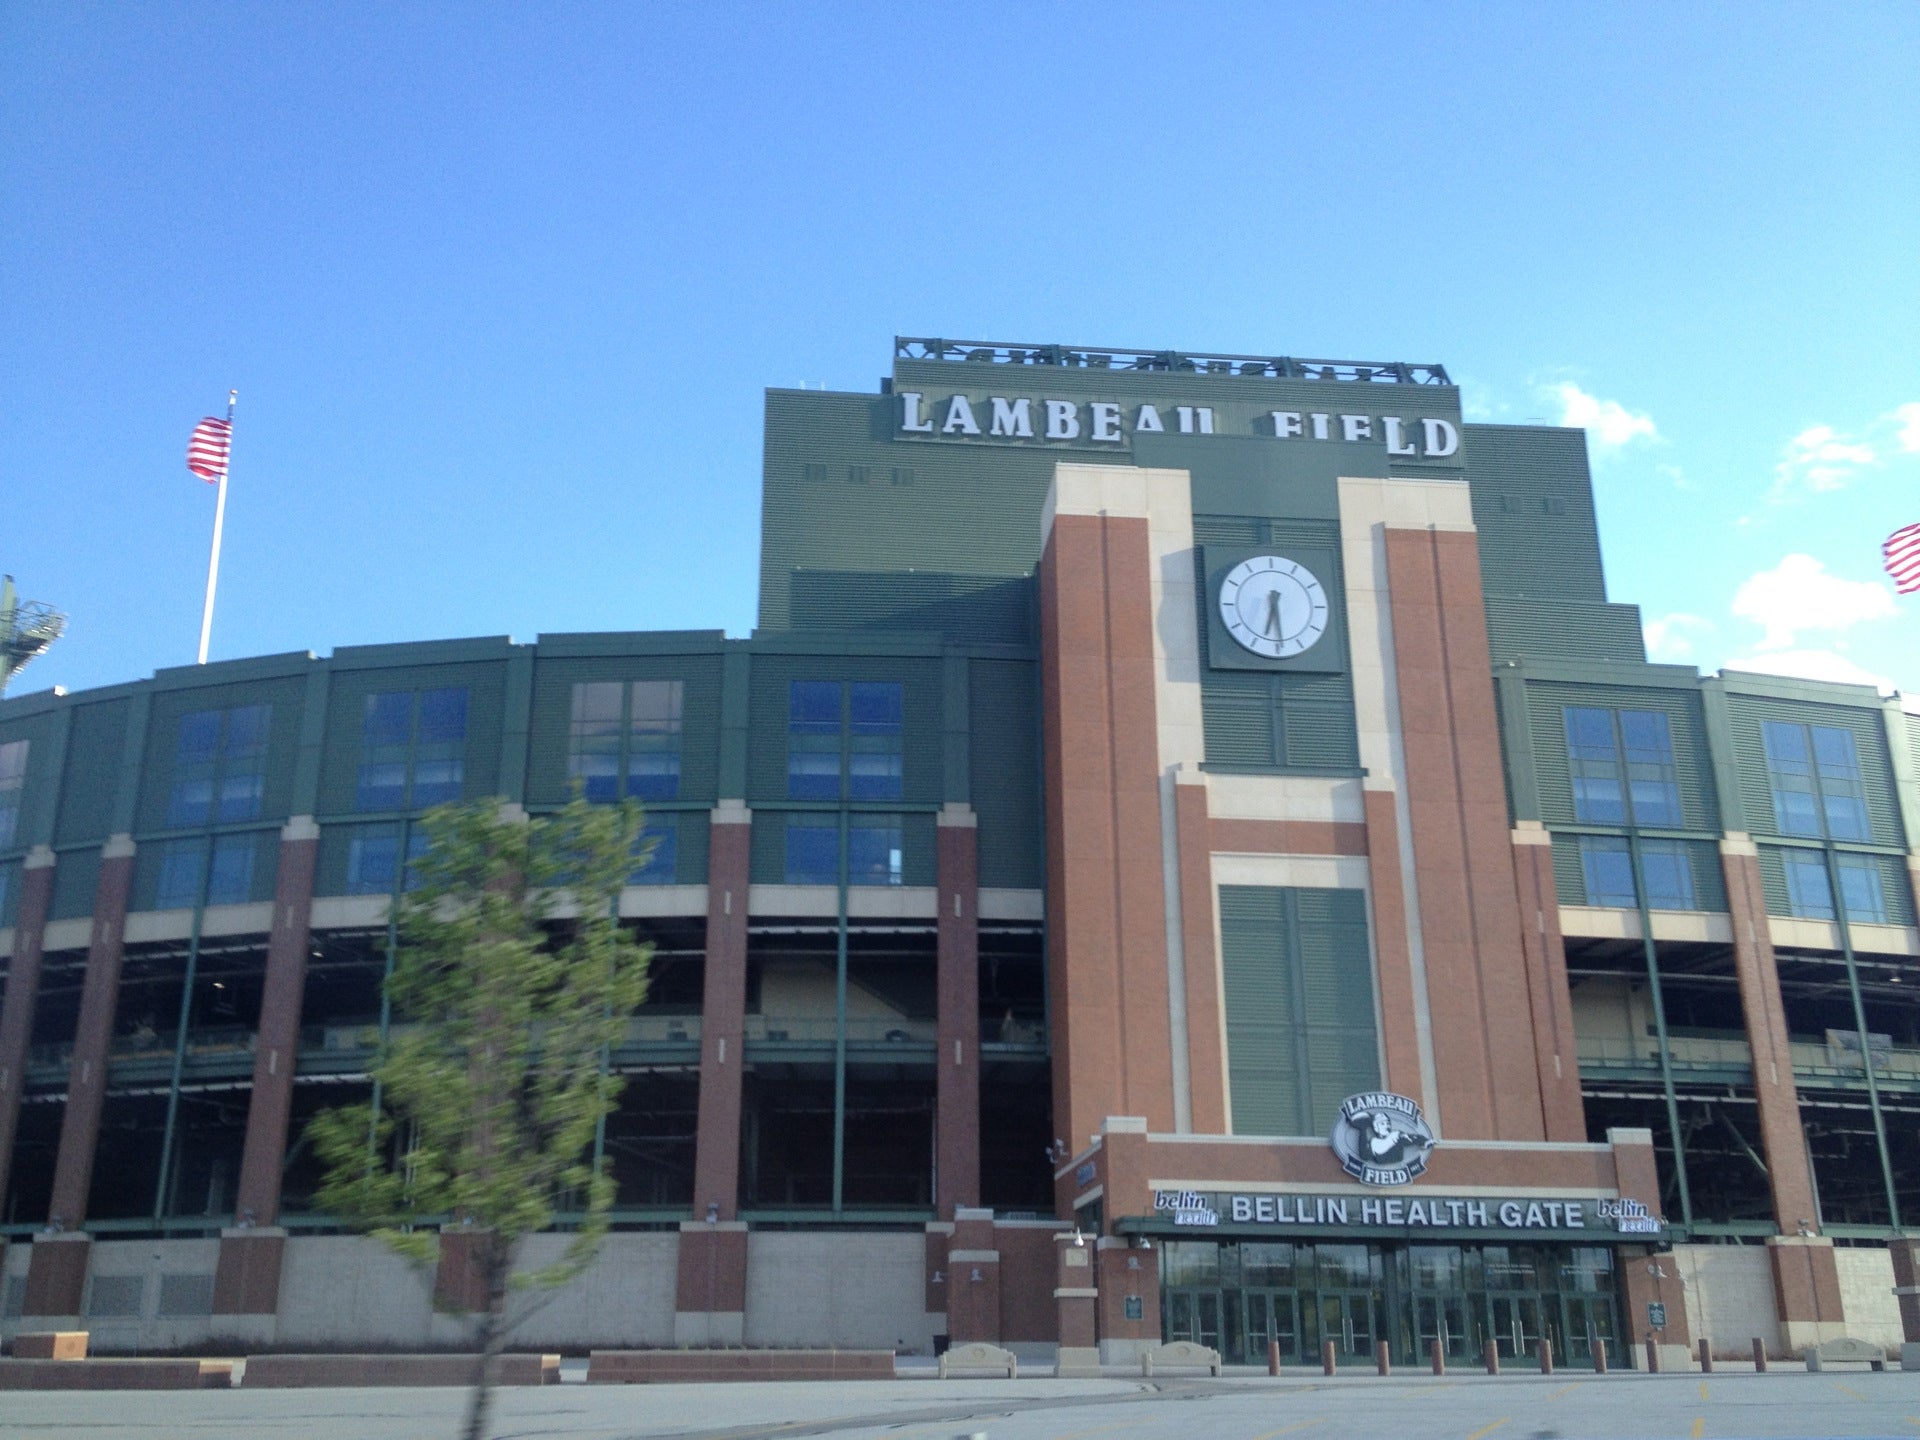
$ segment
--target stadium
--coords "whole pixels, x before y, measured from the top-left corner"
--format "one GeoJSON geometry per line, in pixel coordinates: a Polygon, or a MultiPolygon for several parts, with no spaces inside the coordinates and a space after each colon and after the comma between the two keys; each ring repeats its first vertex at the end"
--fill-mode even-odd
{"type": "Polygon", "coordinates": [[[662,631],[449,639],[219,661],[79,694],[27,693],[0,702],[0,1333],[86,1327],[96,1350],[411,1348],[457,1343],[460,1247],[425,1274],[316,1209],[309,1118],[370,1094],[397,895],[427,807],[486,796],[535,814],[585,795],[642,799],[657,843],[620,909],[656,950],[651,991],[611,1059],[627,1086],[594,1141],[618,1188],[613,1230],[592,1269],[522,1323],[515,1342],[551,1346],[844,1345],[919,1351],[983,1339],[1039,1360],[1125,1362],[1161,1340],[1196,1340],[1237,1363],[1374,1360],[1376,1350],[1529,1363],[1544,1337],[1564,1365],[1697,1340],[1790,1353],[1830,1337],[1920,1341],[1920,929],[1920,702],[1855,687],[1648,663],[1637,608],[1608,600],[1582,430],[1468,423],[1444,366],[900,338],[877,393],[767,392],[758,627],[749,638],[662,631]]]}

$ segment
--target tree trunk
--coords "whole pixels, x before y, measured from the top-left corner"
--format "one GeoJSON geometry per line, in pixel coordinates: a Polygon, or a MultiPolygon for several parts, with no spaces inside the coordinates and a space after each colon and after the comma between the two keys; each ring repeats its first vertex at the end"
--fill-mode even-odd
{"type": "Polygon", "coordinates": [[[507,1248],[500,1244],[498,1235],[489,1234],[481,1247],[481,1261],[486,1287],[486,1304],[478,1334],[479,1352],[464,1434],[465,1440],[483,1440],[492,1400],[492,1362],[504,1347],[506,1332],[504,1317],[508,1273],[507,1248]]]}

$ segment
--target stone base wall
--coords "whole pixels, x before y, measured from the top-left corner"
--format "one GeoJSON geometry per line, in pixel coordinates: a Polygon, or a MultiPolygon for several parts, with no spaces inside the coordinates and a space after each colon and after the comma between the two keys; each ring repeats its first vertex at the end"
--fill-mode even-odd
{"type": "Polygon", "coordinates": [[[1884,1247],[1836,1247],[1835,1256],[1843,1301],[1847,1336],[1897,1350],[1904,1338],[1900,1312],[1893,1292],[1894,1280],[1891,1255],[1884,1247]]]}
{"type": "Polygon", "coordinates": [[[1684,1245],[1675,1247],[1669,1258],[1683,1283],[1691,1336],[1710,1339],[1715,1354],[1733,1358],[1751,1357],[1751,1339],[1761,1337],[1771,1355],[1785,1354],[1768,1251],[1759,1245],[1684,1245]]]}

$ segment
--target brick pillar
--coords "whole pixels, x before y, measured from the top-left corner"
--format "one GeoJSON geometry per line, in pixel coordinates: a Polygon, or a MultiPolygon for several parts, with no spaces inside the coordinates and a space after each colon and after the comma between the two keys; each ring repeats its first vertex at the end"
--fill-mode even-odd
{"type": "Polygon", "coordinates": [[[1536,1060],[1548,1141],[1579,1143],[1587,1138],[1577,1059],[1577,1049],[1549,832],[1536,822],[1522,822],[1511,831],[1516,886],[1521,912],[1521,930],[1531,1007],[1536,1060]]]}
{"type": "Polygon", "coordinates": [[[708,894],[694,1194],[695,1216],[731,1221],[737,1214],[739,1178],[751,816],[742,801],[724,799],[712,813],[709,849],[708,894]]]}
{"type": "Polygon", "coordinates": [[[311,817],[292,818],[282,830],[273,912],[256,1043],[256,1058],[235,1211],[237,1225],[223,1231],[216,1269],[213,1314],[271,1314],[277,1310],[279,1269],[286,1236],[276,1226],[298,1049],[319,831],[311,817]]]}
{"type": "Polygon", "coordinates": [[[745,1221],[693,1221],[680,1224],[674,1327],[674,1344],[682,1346],[737,1346],[743,1342],[749,1236],[745,1221]]]}
{"type": "Polygon", "coordinates": [[[1806,1141],[1801,1124],[1787,1028],[1766,912],[1756,845],[1744,834],[1732,833],[1723,838],[1720,847],[1728,897],[1737,978],[1749,1044],[1762,1148],[1766,1160],[1776,1227],[1782,1235],[1798,1236],[1804,1228],[1817,1233],[1819,1224],[1806,1141]]]}
{"type": "Polygon", "coordinates": [[[967,805],[948,805],[937,819],[937,1075],[936,1214],[949,1219],[959,1206],[976,1204],[980,1197],[980,1029],[978,959],[978,866],[976,818],[967,805]]]}
{"type": "Polygon", "coordinates": [[[1774,1236],[1767,1243],[1782,1339],[1791,1354],[1847,1334],[1833,1242],[1824,1236],[1774,1236]]]}
{"type": "Polygon", "coordinates": [[[948,1334],[948,1300],[950,1283],[948,1254],[954,1229],[952,1222],[927,1222],[925,1230],[924,1271],[924,1310],[928,1320],[928,1332],[936,1337],[948,1334]]]}
{"type": "Polygon", "coordinates": [[[1661,1347],[1661,1364],[1663,1371],[1688,1367],[1693,1342],[1687,1310],[1685,1289],[1673,1253],[1636,1253],[1633,1248],[1623,1247],[1616,1253],[1622,1270],[1626,1295],[1625,1337],[1636,1366],[1644,1365],[1644,1343],[1651,1335],[1661,1347]],[[1650,1304],[1664,1305],[1666,1325],[1657,1332],[1651,1328],[1650,1304]]]}
{"type": "Polygon", "coordinates": [[[1901,1317],[1904,1340],[1908,1346],[1920,1345],[1920,1236],[1903,1235],[1894,1239],[1889,1245],[1894,1277],[1894,1291],[1901,1317]]]}
{"type": "Polygon", "coordinates": [[[1177,875],[1186,1011],[1186,1036],[1176,1038],[1176,1044],[1184,1043],[1188,1056],[1191,1132],[1201,1135],[1229,1134],[1223,1008],[1219,962],[1215,945],[1215,910],[1210,813],[1205,774],[1182,767],[1171,776],[1177,847],[1177,875]]]}
{"type": "Polygon", "coordinates": [[[1102,1237],[1097,1241],[1098,1309],[1097,1333],[1100,1358],[1103,1364],[1135,1365],[1143,1351],[1162,1343],[1158,1266],[1159,1252],[1147,1242],[1134,1242],[1118,1237],[1102,1237]]]}
{"type": "Polygon", "coordinates": [[[1072,1233],[1054,1236],[1056,1255],[1054,1298],[1056,1307],[1059,1343],[1056,1366],[1056,1377],[1099,1376],[1100,1353],[1097,1347],[1097,1305],[1099,1296],[1093,1237],[1072,1233]]]}
{"type": "MultiPolygon", "coordinates": [[[[63,1115],[48,1225],[73,1237],[60,1245],[35,1243],[24,1311],[33,1316],[66,1316],[79,1314],[84,1285],[87,1247],[80,1232],[85,1220],[97,1143],[124,948],[125,923],[134,864],[134,844],[129,836],[115,835],[103,847],[91,928],[91,938],[69,1074],[68,1102],[63,1115]]],[[[64,1238],[56,1232],[48,1240],[64,1238]]]]}
{"type": "Polygon", "coordinates": [[[953,1236],[947,1253],[948,1329],[954,1346],[976,1341],[998,1343],[1000,1335],[1000,1255],[996,1245],[991,1209],[961,1207],[956,1210],[953,1236]]]}
{"type": "Polygon", "coordinates": [[[24,859],[21,895],[16,913],[13,950],[0,1009],[0,1199],[7,1192],[41,969],[44,937],[50,904],[55,858],[51,848],[37,845],[24,859]]]}

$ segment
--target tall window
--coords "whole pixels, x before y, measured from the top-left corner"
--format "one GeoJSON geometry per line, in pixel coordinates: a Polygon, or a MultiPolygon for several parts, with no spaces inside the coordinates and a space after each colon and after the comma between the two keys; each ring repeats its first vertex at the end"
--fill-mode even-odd
{"type": "Polygon", "coordinates": [[[459,799],[463,790],[468,694],[465,686],[414,691],[377,692],[366,696],[363,703],[362,740],[355,807],[366,812],[425,808],[459,799]]]}
{"type": "Polygon", "coordinates": [[[670,815],[664,821],[647,823],[641,835],[639,844],[642,849],[651,841],[652,846],[643,863],[630,873],[627,884],[634,885],[673,884],[677,879],[677,847],[678,825],[670,815]]]}
{"type": "Polygon", "coordinates": [[[167,816],[168,826],[187,826],[257,819],[262,805],[271,707],[263,704],[189,713],[180,717],[167,816]]]}
{"type": "MultiPolygon", "coordinates": [[[[395,887],[397,866],[399,862],[400,840],[398,827],[366,829],[354,835],[349,842],[346,887],[347,894],[362,895],[369,894],[390,895],[395,887]]],[[[416,826],[408,838],[405,888],[411,890],[418,884],[412,864],[426,852],[429,838],[416,826]]]]}
{"type": "Polygon", "coordinates": [[[587,800],[603,802],[632,797],[644,800],[678,799],[680,779],[683,682],[676,680],[645,680],[629,682],[592,682],[573,685],[568,757],[568,777],[581,783],[587,800]]]}
{"type": "Polygon", "coordinates": [[[790,693],[788,786],[790,799],[874,801],[900,799],[902,792],[903,685],[893,682],[794,681],[790,693]]]}
{"type": "MultiPolygon", "coordinates": [[[[1826,852],[1818,850],[1785,849],[1781,851],[1791,915],[1802,918],[1832,920],[1836,918],[1833,892],[1826,861],[1826,852]]],[[[1834,858],[1848,921],[1886,924],[1888,913],[1879,864],[1875,856],[1836,854],[1834,858]]]]}
{"type": "MultiPolygon", "coordinates": [[[[900,816],[857,813],[847,817],[847,882],[854,886],[886,886],[903,884],[903,824],[900,816]]],[[[786,833],[785,878],[789,884],[836,885],[839,880],[839,817],[831,815],[789,815],[786,833]]]]}
{"type": "Polygon", "coordinates": [[[162,850],[154,904],[156,909],[184,909],[204,903],[208,905],[243,903],[252,899],[258,836],[252,833],[199,838],[169,841],[162,850]]]}
{"type": "Polygon", "coordinates": [[[1576,819],[1586,823],[1677,827],[1683,823],[1669,718],[1663,712],[1567,706],[1563,710],[1576,819]]]}
{"type": "Polygon", "coordinates": [[[1868,840],[1871,836],[1854,734],[1845,728],[1768,720],[1762,724],[1763,743],[1778,833],[1837,839],[1868,840]]]}
{"type": "Polygon", "coordinates": [[[0,850],[12,848],[17,838],[19,817],[24,786],[29,741],[16,740],[0,744],[0,850]]]}
{"type": "MultiPolygon", "coordinates": [[[[1588,905],[1628,909],[1637,908],[1629,844],[1625,837],[1583,835],[1577,838],[1588,905]]],[[[1682,841],[1644,840],[1640,844],[1642,873],[1648,908],[1664,910],[1693,910],[1698,909],[1687,843],[1682,841]]]]}

